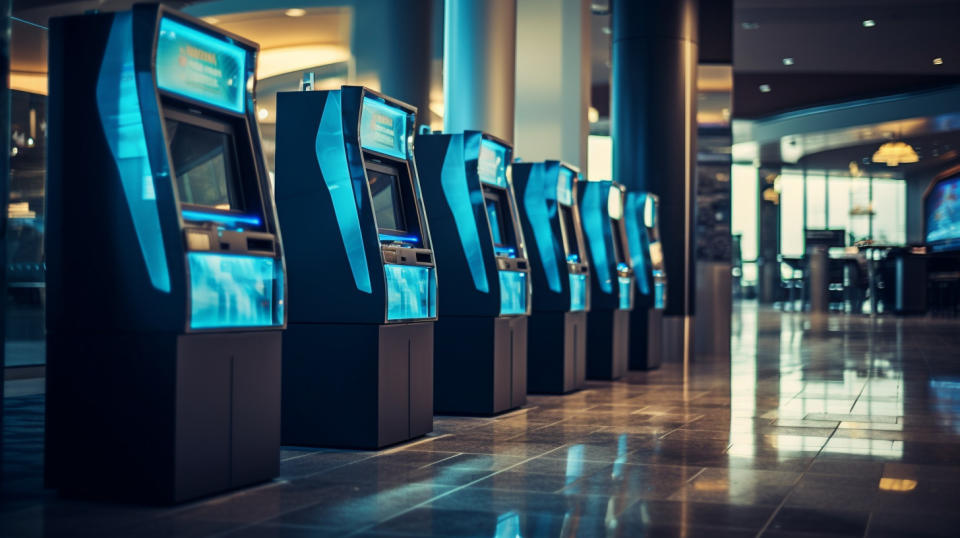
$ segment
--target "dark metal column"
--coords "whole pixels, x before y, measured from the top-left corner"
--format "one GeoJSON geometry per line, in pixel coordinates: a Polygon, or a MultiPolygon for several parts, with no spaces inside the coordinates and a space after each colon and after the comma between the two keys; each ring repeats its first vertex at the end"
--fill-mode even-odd
{"type": "Polygon", "coordinates": [[[693,245],[696,141],[696,94],[698,0],[617,0],[612,3],[612,99],[613,175],[631,191],[648,191],[659,195],[659,211],[665,266],[668,277],[668,298],[665,315],[683,323],[682,333],[685,342],[691,341],[689,317],[694,314],[694,249],[693,245]]]}
{"type": "MultiPolygon", "coordinates": [[[[0,453],[2,453],[3,441],[3,412],[5,360],[6,316],[6,246],[7,210],[10,168],[10,92],[8,84],[10,63],[11,13],[12,0],[0,0],[0,78],[3,82],[0,92],[0,195],[3,211],[0,215],[0,287],[4,300],[0,308],[0,453]]],[[[4,479],[0,469],[0,483],[4,479]]]]}

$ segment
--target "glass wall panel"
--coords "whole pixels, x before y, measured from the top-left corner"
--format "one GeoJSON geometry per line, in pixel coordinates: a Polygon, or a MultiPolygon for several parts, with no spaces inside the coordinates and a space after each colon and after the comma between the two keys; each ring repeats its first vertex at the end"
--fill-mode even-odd
{"type": "Polygon", "coordinates": [[[903,180],[883,179],[873,179],[873,193],[872,197],[875,216],[873,220],[873,238],[875,242],[882,244],[902,245],[906,243],[906,184],[903,180]]]}
{"type": "Polygon", "coordinates": [[[838,229],[849,230],[850,196],[851,180],[847,177],[838,177],[834,176],[829,178],[828,187],[828,211],[827,216],[828,228],[833,229],[838,229]]]}
{"type": "Polygon", "coordinates": [[[803,177],[801,173],[797,173],[784,171],[779,180],[780,188],[780,252],[783,256],[792,257],[801,257],[804,252],[804,192],[803,177]]]}
{"type": "Polygon", "coordinates": [[[805,177],[806,197],[806,228],[813,229],[822,229],[826,227],[826,213],[827,195],[826,178],[823,174],[811,173],[807,173],[805,177]]]}
{"type": "Polygon", "coordinates": [[[731,226],[733,234],[740,235],[741,258],[743,262],[752,262],[756,260],[758,255],[758,211],[759,189],[757,169],[753,165],[747,164],[733,164],[732,169],[731,201],[732,207],[731,226]]]}

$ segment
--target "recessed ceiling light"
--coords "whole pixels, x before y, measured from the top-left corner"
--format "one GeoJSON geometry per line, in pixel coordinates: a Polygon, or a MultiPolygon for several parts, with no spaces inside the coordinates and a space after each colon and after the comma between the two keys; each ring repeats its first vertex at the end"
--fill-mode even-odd
{"type": "Polygon", "coordinates": [[[866,28],[871,28],[876,26],[876,21],[872,19],[866,19],[862,21],[862,26],[866,28]]]}
{"type": "Polygon", "coordinates": [[[300,8],[293,8],[285,11],[285,15],[291,17],[301,17],[305,15],[306,11],[300,8]]]}
{"type": "Polygon", "coordinates": [[[611,28],[607,26],[605,26],[601,28],[602,33],[606,35],[610,35],[612,32],[611,28]]]}
{"type": "Polygon", "coordinates": [[[770,85],[768,84],[763,84],[759,85],[759,91],[762,93],[768,93],[772,90],[770,85]]]}
{"type": "Polygon", "coordinates": [[[794,58],[790,57],[782,58],[782,62],[784,66],[792,66],[794,63],[794,58]]]}
{"type": "Polygon", "coordinates": [[[267,109],[263,108],[259,108],[258,113],[258,115],[259,119],[264,120],[269,116],[269,112],[267,109]]]}
{"type": "Polygon", "coordinates": [[[941,65],[943,64],[943,60],[942,57],[937,57],[932,60],[933,65],[941,65]]]}
{"type": "Polygon", "coordinates": [[[753,22],[743,22],[742,21],[741,26],[744,30],[755,30],[759,28],[759,23],[753,22]]]}

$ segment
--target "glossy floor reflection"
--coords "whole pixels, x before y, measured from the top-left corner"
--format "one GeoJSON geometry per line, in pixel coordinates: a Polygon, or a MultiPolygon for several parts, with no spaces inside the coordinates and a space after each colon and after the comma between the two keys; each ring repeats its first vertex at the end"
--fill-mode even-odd
{"type": "Polygon", "coordinates": [[[40,396],[8,398],[7,480],[0,510],[0,536],[218,536],[295,538],[325,536],[489,536],[493,537],[626,536],[958,536],[960,525],[960,322],[952,321],[836,316],[821,318],[741,306],[734,321],[733,361],[700,360],[686,378],[675,364],[653,373],[633,373],[622,383],[591,383],[587,391],[561,397],[531,397],[528,408],[493,419],[437,417],[432,437],[382,452],[284,449],[281,479],[260,487],[170,509],[93,504],[60,500],[39,488],[40,396]]]}

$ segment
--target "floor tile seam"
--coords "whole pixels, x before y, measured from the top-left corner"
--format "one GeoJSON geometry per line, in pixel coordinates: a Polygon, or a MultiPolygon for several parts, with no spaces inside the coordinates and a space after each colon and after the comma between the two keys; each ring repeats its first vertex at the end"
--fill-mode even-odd
{"type": "MultiPolygon", "coordinates": [[[[796,489],[817,458],[821,455],[827,443],[826,444],[825,442],[806,466],[803,471],[801,471],[785,495],[756,536],[759,538],[770,526],[784,506],[789,498],[796,489]]],[[[833,437],[833,432],[830,437],[827,438],[827,442],[833,437]]]]}
{"type": "Polygon", "coordinates": [[[372,525],[367,525],[345,536],[353,536],[370,530],[382,523],[403,515],[447,496],[475,485],[480,482],[501,473],[531,461],[543,455],[541,454],[526,459],[477,479],[457,487],[455,487],[448,491],[386,517],[381,519],[372,525]]]}
{"type": "Polygon", "coordinates": [[[451,455],[441,459],[422,466],[417,468],[416,470],[423,470],[435,465],[449,460],[457,457],[463,454],[462,452],[456,452],[454,453],[450,453],[451,455]]]}

